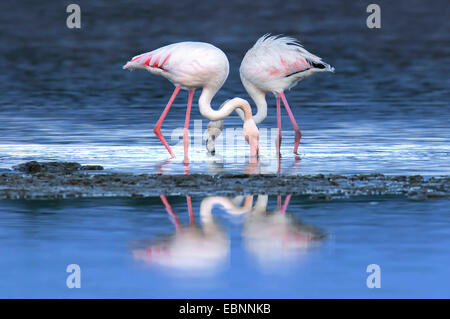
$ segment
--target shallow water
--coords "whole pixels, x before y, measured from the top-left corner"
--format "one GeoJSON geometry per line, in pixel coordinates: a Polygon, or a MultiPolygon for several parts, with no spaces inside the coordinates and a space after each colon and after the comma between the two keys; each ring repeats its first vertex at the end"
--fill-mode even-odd
{"type": "MultiPolygon", "coordinates": [[[[300,1],[261,1],[245,4],[239,1],[227,1],[212,9],[209,1],[183,1],[169,4],[164,1],[124,1],[112,3],[108,1],[77,1],[82,9],[82,29],[70,30],[65,27],[65,7],[27,1],[4,3],[5,9],[0,11],[5,22],[0,32],[5,41],[0,42],[0,122],[0,170],[27,160],[69,160],[87,164],[100,164],[108,169],[125,171],[182,173],[182,145],[174,147],[178,158],[167,162],[169,155],[151,131],[174,87],[164,79],[142,72],[126,72],[120,67],[132,56],[173,42],[192,40],[211,42],[224,50],[228,56],[231,68],[229,78],[212,103],[216,108],[225,100],[234,96],[249,98],[239,80],[238,67],[243,56],[259,36],[267,32],[287,34],[301,39],[306,48],[336,67],[336,74],[319,74],[305,80],[286,94],[304,136],[300,150],[301,165],[293,157],[293,134],[289,120],[283,109],[282,172],[288,174],[336,173],[341,174],[376,172],[391,174],[416,174],[433,175],[449,173],[450,99],[449,91],[450,41],[449,7],[446,1],[412,1],[382,4],[382,29],[368,29],[365,24],[367,14],[365,1],[337,3],[330,1],[315,3],[300,1]]],[[[193,141],[201,139],[202,131],[194,132],[194,120],[202,119],[194,104],[191,125],[190,172],[242,172],[246,170],[248,148],[243,142],[234,147],[228,139],[226,149],[219,148],[215,158],[208,157],[202,144],[193,141]]],[[[187,93],[182,92],[163,125],[163,132],[172,146],[180,141],[180,131],[171,142],[172,131],[183,126],[187,93]]],[[[261,172],[273,173],[279,170],[274,147],[270,139],[262,141],[261,172]]],[[[276,128],[274,98],[269,96],[269,115],[260,128],[276,128]]],[[[240,128],[242,124],[236,114],[225,122],[227,128],[240,128]]]]}
{"type": "MultiPolygon", "coordinates": [[[[447,0],[427,2],[417,0],[381,2],[383,28],[376,30],[366,28],[366,7],[373,1],[222,1],[190,0],[171,2],[155,0],[98,1],[78,0],[82,13],[82,29],[66,29],[66,3],[25,1],[3,1],[0,5],[0,70],[0,172],[25,161],[74,161],[84,164],[100,164],[108,171],[178,174],[187,172],[208,174],[252,172],[294,174],[354,174],[363,173],[445,175],[450,173],[450,92],[450,8],[447,0]],[[229,78],[213,101],[214,108],[235,95],[249,99],[240,82],[238,68],[243,56],[258,38],[268,32],[298,37],[306,47],[336,68],[336,74],[319,74],[305,80],[285,94],[303,133],[299,160],[292,155],[294,136],[283,108],[282,160],[277,160],[270,130],[276,127],[274,96],[268,96],[268,117],[259,127],[269,135],[261,143],[261,162],[255,166],[248,163],[248,148],[242,140],[233,145],[228,138],[215,157],[207,156],[201,137],[208,122],[202,119],[196,106],[200,92],[196,92],[191,120],[190,166],[183,165],[179,129],[183,126],[187,93],[181,92],[163,125],[163,132],[178,157],[173,161],[152,131],[174,87],[165,80],[143,72],[126,72],[121,68],[130,57],[175,42],[191,40],[210,42],[226,52],[231,65],[229,78]]],[[[178,236],[175,215],[169,216],[160,198],[136,199],[92,199],[53,201],[0,201],[0,297],[113,297],[196,298],[393,297],[450,297],[448,288],[450,245],[448,200],[412,201],[401,198],[381,197],[315,202],[302,197],[291,197],[285,214],[275,210],[269,217],[254,218],[255,210],[236,217],[217,205],[212,208],[213,217],[199,212],[204,198],[191,198],[197,228],[190,227],[186,198],[169,196],[168,200],[180,221],[178,236]],[[66,288],[66,266],[76,262],[82,269],[82,289],[66,288]],[[378,263],[382,271],[381,289],[366,288],[366,266],[378,263]]],[[[225,128],[240,128],[243,122],[234,114],[225,121],[225,128]]],[[[268,197],[268,211],[277,209],[277,197],[268,197]]]]}
{"type": "Polygon", "coordinates": [[[83,297],[226,298],[373,297],[429,297],[450,298],[448,286],[450,254],[450,236],[448,201],[411,201],[394,197],[366,198],[328,202],[312,201],[303,197],[281,198],[281,209],[277,208],[277,196],[253,196],[253,202],[246,200],[212,196],[203,198],[192,198],[193,216],[195,227],[191,226],[186,197],[168,197],[167,201],[174,214],[169,214],[160,198],[59,201],[0,201],[0,248],[2,255],[0,262],[0,297],[62,297],[79,298],[83,297]],[[66,288],[66,266],[77,263],[81,269],[81,289],[66,288]],[[377,263],[381,268],[381,289],[368,289],[366,266],[377,263]]]}

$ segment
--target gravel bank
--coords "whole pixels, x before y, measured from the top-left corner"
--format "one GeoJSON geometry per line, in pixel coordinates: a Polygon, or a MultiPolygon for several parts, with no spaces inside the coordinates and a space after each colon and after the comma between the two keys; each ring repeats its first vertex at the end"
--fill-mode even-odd
{"type": "Polygon", "coordinates": [[[317,199],[331,199],[337,197],[389,195],[402,195],[414,199],[450,198],[450,176],[444,176],[425,178],[419,175],[411,176],[389,176],[381,174],[352,175],[348,176],[334,175],[302,175],[296,176],[268,175],[225,174],[211,176],[202,174],[182,175],[133,174],[121,173],[101,173],[102,166],[82,166],[77,163],[62,163],[56,162],[48,163],[28,162],[14,167],[15,172],[8,172],[0,174],[0,199],[47,199],[89,197],[140,197],[166,195],[192,195],[201,196],[214,194],[221,195],[254,194],[283,194],[308,195],[317,199]]]}

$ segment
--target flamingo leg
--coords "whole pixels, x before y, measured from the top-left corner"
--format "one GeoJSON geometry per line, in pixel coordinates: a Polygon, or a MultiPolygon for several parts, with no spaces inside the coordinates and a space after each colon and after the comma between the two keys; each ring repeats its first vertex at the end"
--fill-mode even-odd
{"type": "Polygon", "coordinates": [[[194,223],[194,216],[193,211],[191,198],[190,196],[186,196],[186,197],[188,208],[189,215],[190,225],[193,225],[194,223]]]}
{"type": "Polygon", "coordinates": [[[192,103],[194,92],[194,90],[189,90],[189,95],[185,121],[183,138],[184,148],[184,162],[187,163],[188,161],[188,157],[189,137],[189,130],[188,132],[189,126],[190,116],[192,103]]]}
{"type": "Polygon", "coordinates": [[[300,140],[302,135],[297,125],[296,121],[285,97],[284,92],[280,92],[280,95],[283,102],[290,118],[292,124],[294,128],[295,134],[295,144],[293,153],[298,155],[298,148],[300,140]]]}
{"type": "Polygon", "coordinates": [[[173,221],[175,225],[176,230],[179,231],[181,227],[181,225],[178,217],[174,211],[173,210],[171,206],[168,202],[166,197],[164,195],[160,195],[160,197],[165,206],[167,212],[173,221]]]}
{"type": "Polygon", "coordinates": [[[278,157],[281,157],[281,143],[282,139],[281,124],[281,118],[280,101],[280,97],[278,96],[276,97],[277,111],[277,120],[278,132],[278,136],[277,151],[278,157]]]}
{"type": "Polygon", "coordinates": [[[174,100],[178,93],[181,87],[177,86],[174,91],[169,101],[159,119],[153,130],[155,134],[166,148],[172,157],[172,158],[176,158],[170,147],[163,136],[161,132],[161,126],[169,110],[172,105],[174,100]]]}

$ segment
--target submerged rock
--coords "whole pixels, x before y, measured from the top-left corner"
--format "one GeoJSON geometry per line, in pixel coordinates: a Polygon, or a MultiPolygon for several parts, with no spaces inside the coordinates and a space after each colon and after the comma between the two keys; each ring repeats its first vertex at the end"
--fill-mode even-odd
{"type": "Polygon", "coordinates": [[[23,163],[13,167],[14,170],[29,174],[40,173],[45,173],[68,174],[76,171],[83,170],[103,170],[103,167],[99,165],[90,165],[82,166],[81,164],[74,162],[46,162],[28,161],[30,162],[23,163]]]}
{"type": "Polygon", "coordinates": [[[41,172],[50,173],[70,173],[78,170],[82,167],[79,163],[71,162],[43,162],[31,161],[29,162],[23,163],[13,167],[14,170],[32,174],[41,172]]]}
{"type": "Polygon", "coordinates": [[[83,165],[82,167],[81,165],[81,170],[95,171],[99,170],[103,170],[104,168],[100,165],[83,165]]]}

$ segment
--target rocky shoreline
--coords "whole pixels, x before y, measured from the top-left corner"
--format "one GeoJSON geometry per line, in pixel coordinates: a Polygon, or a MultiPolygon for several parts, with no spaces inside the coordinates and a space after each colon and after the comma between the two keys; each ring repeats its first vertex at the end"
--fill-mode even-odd
{"type": "Polygon", "coordinates": [[[381,174],[341,175],[270,175],[227,174],[211,175],[198,174],[184,175],[171,175],[116,173],[101,172],[102,166],[83,166],[77,163],[55,162],[44,163],[34,162],[28,162],[14,167],[14,171],[0,174],[0,199],[57,199],[87,197],[143,197],[165,195],[184,195],[201,196],[214,194],[218,195],[261,194],[275,195],[280,194],[307,195],[314,199],[322,199],[343,198],[353,196],[369,196],[398,195],[419,200],[445,198],[450,198],[450,176],[423,177],[419,175],[409,176],[390,176],[381,174]]]}

